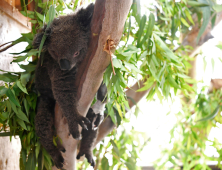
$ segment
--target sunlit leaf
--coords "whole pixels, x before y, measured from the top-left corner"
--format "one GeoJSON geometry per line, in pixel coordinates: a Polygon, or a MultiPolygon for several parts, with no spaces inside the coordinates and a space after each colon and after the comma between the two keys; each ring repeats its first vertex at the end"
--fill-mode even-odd
{"type": "Polygon", "coordinates": [[[214,111],[209,115],[203,118],[198,120],[198,122],[200,122],[210,120],[216,117],[220,109],[220,108],[219,104],[214,111]]]}
{"type": "Polygon", "coordinates": [[[6,94],[9,98],[16,106],[20,106],[19,102],[17,101],[15,96],[10,88],[8,88],[8,91],[7,89],[6,94]]]}

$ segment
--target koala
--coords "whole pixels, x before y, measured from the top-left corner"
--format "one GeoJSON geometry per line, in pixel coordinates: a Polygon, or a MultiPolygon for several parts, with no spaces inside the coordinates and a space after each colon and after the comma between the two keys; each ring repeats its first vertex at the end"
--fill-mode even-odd
{"type": "Polygon", "coordinates": [[[85,158],[86,156],[88,162],[94,167],[95,165],[95,163],[93,159],[93,153],[92,153],[95,140],[96,140],[98,131],[97,129],[101,122],[103,121],[104,117],[102,114],[103,110],[104,112],[106,102],[107,102],[106,96],[107,92],[107,88],[105,84],[102,83],[97,93],[97,102],[89,109],[86,117],[91,121],[91,123],[87,125],[88,129],[89,130],[83,129],[82,132],[82,140],[80,146],[79,152],[77,156],[77,159],[80,159],[81,156],[85,155],[85,158]]]}
{"type": "Polygon", "coordinates": [[[77,88],[74,86],[75,82],[75,78],[79,63],[83,60],[87,52],[88,45],[91,35],[90,25],[94,9],[94,4],[90,4],[87,8],[82,8],[73,14],[56,18],[52,22],[48,27],[46,26],[37,34],[33,41],[33,47],[38,49],[44,34],[47,36],[43,46],[41,55],[38,61],[35,74],[35,86],[40,95],[38,98],[37,107],[37,111],[35,119],[35,126],[36,132],[40,139],[40,142],[51,156],[57,168],[62,169],[64,163],[64,159],[62,156],[60,151],[66,152],[65,151],[61,144],[56,147],[53,143],[53,135],[55,134],[54,123],[54,113],[55,103],[57,102],[60,107],[63,114],[66,117],[70,133],[75,139],[79,140],[81,135],[78,126],[79,124],[85,131],[90,123],[89,119],[80,115],[77,109],[77,88]]]}

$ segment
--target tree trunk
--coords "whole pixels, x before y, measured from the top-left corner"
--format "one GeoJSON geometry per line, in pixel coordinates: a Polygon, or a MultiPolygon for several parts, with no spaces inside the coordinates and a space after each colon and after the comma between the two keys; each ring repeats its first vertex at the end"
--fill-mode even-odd
{"type": "MultiPolygon", "coordinates": [[[[76,85],[78,88],[78,110],[81,115],[85,116],[98,89],[102,81],[104,71],[110,63],[110,59],[107,53],[103,49],[106,42],[108,38],[113,41],[116,46],[117,46],[121,37],[127,15],[128,15],[132,1],[133,0],[97,0],[95,4],[94,12],[92,20],[91,28],[92,32],[90,43],[87,54],[84,60],[79,67],[76,80],[76,85]]],[[[75,170],[76,154],[78,142],[69,135],[68,126],[66,121],[57,105],[55,113],[55,124],[58,134],[62,140],[66,151],[63,155],[65,160],[64,168],[70,170],[75,170]]],[[[53,169],[57,169],[54,166],[53,169]]]]}

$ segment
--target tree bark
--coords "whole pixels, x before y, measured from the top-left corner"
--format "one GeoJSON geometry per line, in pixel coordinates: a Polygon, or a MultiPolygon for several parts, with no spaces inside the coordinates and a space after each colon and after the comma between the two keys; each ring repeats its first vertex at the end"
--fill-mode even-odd
{"type": "MultiPolygon", "coordinates": [[[[118,45],[120,38],[121,38],[126,18],[129,12],[132,0],[97,0],[95,4],[94,12],[91,27],[92,33],[87,55],[84,60],[79,67],[76,80],[76,87],[78,87],[78,110],[81,115],[85,116],[98,89],[102,81],[104,71],[110,63],[110,59],[107,53],[103,51],[104,46],[109,36],[113,41],[115,45],[118,45]]],[[[78,141],[69,136],[68,126],[65,118],[62,117],[61,109],[56,104],[55,115],[55,124],[58,134],[62,140],[66,151],[63,155],[65,160],[64,168],[70,170],[74,170],[75,168],[76,156],[78,141]]],[[[53,169],[57,169],[54,166],[53,169]]]]}

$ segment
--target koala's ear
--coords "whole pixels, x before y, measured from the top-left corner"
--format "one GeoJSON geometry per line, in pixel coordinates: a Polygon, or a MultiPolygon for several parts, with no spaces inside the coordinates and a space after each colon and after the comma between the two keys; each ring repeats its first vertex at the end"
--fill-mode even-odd
{"type": "Polygon", "coordinates": [[[85,27],[90,26],[91,20],[93,15],[94,9],[94,4],[92,3],[85,8],[83,8],[78,11],[76,15],[77,17],[78,22],[83,26],[85,27]]]}
{"type": "Polygon", "coordinates": [[[44,28],[43,28],[38,32],[40,33],[37,33],[34,39],[32,44],[34,49],[40,48],[39,47],[44,34],[47,36],[45,43],[44,41],[43,50],[46,46],[47,42],[47,40],[51,32],[51,28],[47,28],[47,25],[45,25],[44,28]]]}

